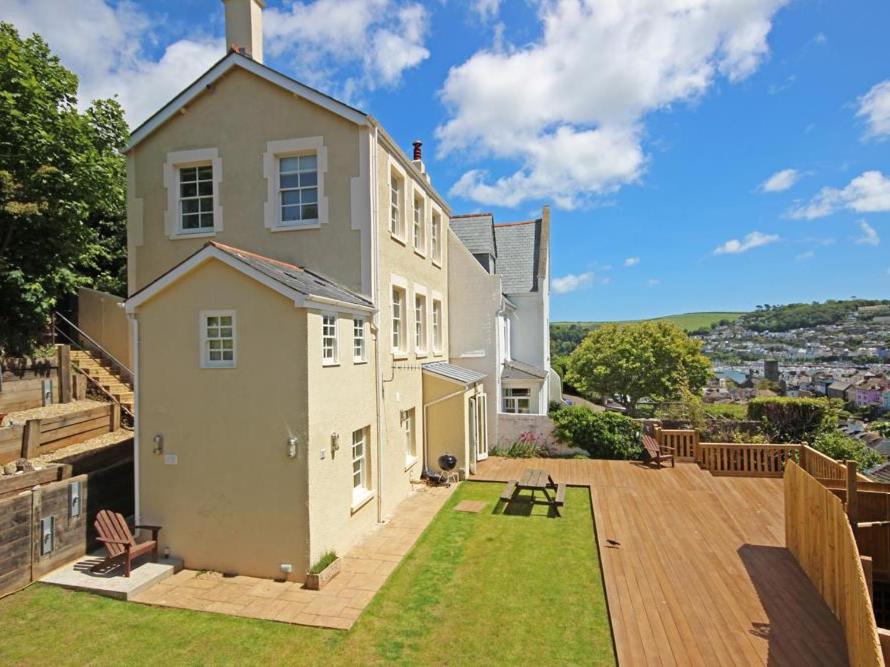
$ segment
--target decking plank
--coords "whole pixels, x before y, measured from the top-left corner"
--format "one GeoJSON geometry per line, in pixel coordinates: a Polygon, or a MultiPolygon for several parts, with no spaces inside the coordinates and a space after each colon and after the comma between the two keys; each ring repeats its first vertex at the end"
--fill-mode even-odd
{"type": "Polygon", "coordinates": [[[691,463],[678,463],[676,468],[652,469],[632,462],[577,460],[505,459],[492,457],[478,464],[474,479],[496,481],[516,479],[529,467],[548,471],[556,483],[589,486],[612,626],[620,664],[743,665],[843,665],[847,660],[842,628],[785,547],[782,479],[713,476],[691,463]],[[617,548],[606,548],[607,538],[621,542],[617,548]]]}

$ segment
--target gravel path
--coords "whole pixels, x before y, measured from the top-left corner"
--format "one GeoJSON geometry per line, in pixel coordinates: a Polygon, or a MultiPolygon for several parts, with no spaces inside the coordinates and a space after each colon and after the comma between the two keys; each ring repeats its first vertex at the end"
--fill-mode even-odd
{"type": "Polygon", "coordinates": [[[4,424],[16,423],[17,424],[22,424],[30,419],[34,419],[54,417],[91,408],[102,406],[104,403],[91,400],[79,400],[68,403],[52,404],[47,406],[9,413],[4,420],[4,424]]]}

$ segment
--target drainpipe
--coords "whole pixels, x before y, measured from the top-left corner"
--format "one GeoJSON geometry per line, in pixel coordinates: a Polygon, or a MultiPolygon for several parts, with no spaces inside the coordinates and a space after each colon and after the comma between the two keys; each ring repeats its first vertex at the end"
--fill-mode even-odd
{"type": "Polygon", "coordinates": [[[132,357],[131,363],[133,371],[132,379],[134,396],[133,405],[133,417],[134,421],[133,428],[134,483],[134,515],[135,523],[139,524],[142,520],[140,506],[140,396],[140,385],[139,334],[139,322],[135,313],[129,313],[128,317],[130,326],[132,357]]]}
{"type": "Polygon", "coordinates": [[[381,368],[382,358],[380,337],[379,279],[378,244],[378,226],[377,159],[378,131],[376,125],[372,125],[369,135],[371,144],[369,154],[370,158],[369,173],[370,197],[370,228],[371,246],[369,260],[372,264],[372,285],[373,299],[377,308],[372,319],[372,324],[375,341],[375,368],[376,438],[375,449],[376,467],[375,471],[376,485],[376,519],[378,523],[383,523],[383,500],[382,445],[384,422],[382,414],[384,400],[381,368]]]}
{"type": "Polygon", "coordinates": [[[428,457],[427,434],[428,410],[429,407],[463,394],[467,391],[467,387],[424,404],[423,407],[423,459],[424,469],[429,467],[428,457]]]}

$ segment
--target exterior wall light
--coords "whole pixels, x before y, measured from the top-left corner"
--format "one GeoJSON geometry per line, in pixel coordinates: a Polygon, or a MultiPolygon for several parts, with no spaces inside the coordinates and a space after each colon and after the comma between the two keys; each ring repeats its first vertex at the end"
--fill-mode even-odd
{"type": "Polygon", "coordinates": [[[164,448],[163,442],[164,438],[162,434],[156,434],[153,439],[154,446],[152,452],[157,455],[162,453],[164,448]]]}
{"type": "Polygon", "coordinates": [[[297,454],[298,437],[289,437],[287,441],[287,454],[289,458],[296,458],[297,454]]]}
{"type": "Polygon", "coordinates": [[[338,451],[340,447],[339,442],[340,435],[335,432],[330,435],[330,446],[332,455],[338,451]]]}

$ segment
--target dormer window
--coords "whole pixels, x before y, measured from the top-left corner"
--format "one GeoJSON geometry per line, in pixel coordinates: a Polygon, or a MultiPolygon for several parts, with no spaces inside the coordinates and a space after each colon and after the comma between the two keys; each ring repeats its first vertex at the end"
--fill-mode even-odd
{"type": "Polygon", "coordinates": [[[178,168],[179,184],[179,209],[180,231],[184,233],[213,230],[214,226],[213,212],[214,206],[213,170],[212,163],[178,168]]]}

